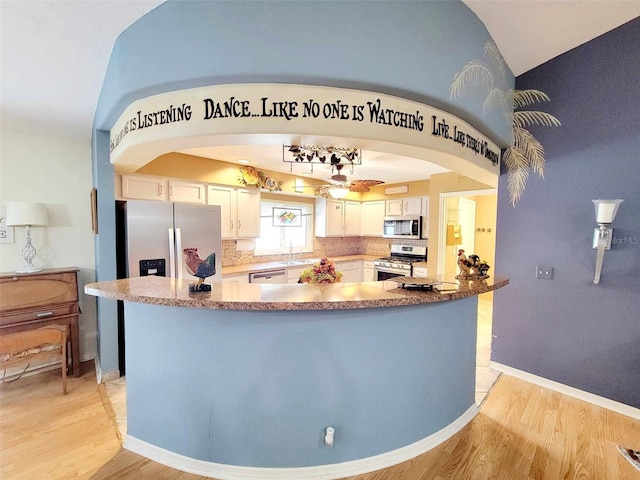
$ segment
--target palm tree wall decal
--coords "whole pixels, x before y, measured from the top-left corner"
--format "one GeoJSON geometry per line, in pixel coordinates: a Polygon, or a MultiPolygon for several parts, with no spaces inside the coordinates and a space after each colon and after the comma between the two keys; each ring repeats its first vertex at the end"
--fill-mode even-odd
{"type": "Polygon", "coordinates": [[[544,178],[545,154],[543,146],[526,128],[532,125],[561,126],[560,120],[548,113],[536,110],[522,110],[534,104],[551,100],[544,92],[532,89],[520,90],[501,88],[507,71],[507,65],[494,42],[487,42],[484,47],[485,61],[475,59],[469,62],[455,76],[450,88],[450,97],[455,101],[471,88],[486,91],[483,107],[483,114],[494,108],[501,108],[505,111],[506,120],[512,124],[513,134],[513,143],[503,151],[502,158],[507,171],[507,186],[511,202],[514,207],[523,194],[530,171],[538,174],[540,178],[544,178]]]}

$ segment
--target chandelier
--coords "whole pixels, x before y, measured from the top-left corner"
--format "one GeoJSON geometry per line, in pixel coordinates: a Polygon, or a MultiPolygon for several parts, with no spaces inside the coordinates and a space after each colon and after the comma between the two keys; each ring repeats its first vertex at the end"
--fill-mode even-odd
{"type": "Polygon", "coordinates": [[[349,165],[352,167],[355,165],[361,165],[362,159],[361,150],[354,148],[350,148],[326,146],[283,145],[283,162],[290,163],[311,164],[313,169],[313,164],[326,164],[334,167],[338,165],[349,165]]]}

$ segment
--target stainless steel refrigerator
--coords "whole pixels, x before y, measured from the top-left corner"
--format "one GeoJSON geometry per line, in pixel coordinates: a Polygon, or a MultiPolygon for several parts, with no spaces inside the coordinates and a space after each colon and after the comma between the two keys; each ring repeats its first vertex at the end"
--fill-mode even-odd
{"type": "MultiPolygon", "coordinates": [[[[195,248],[201,259],[206,260],[215,254],[215,274],[206,278],[206,282],[221,281],[222,256],[221,243],[221,213],[220,206],[199,205],[152,201],[128,200],[130,201],[116,201],[116,256],[117,278],[122,278],[152,275],[181,278],[186,285],[197,282],[198,278],[189,273],[185,263],[184,248],[195,248]]],[[[125,318],[123,301],[118,301],[118,350],[120,375],[126,375],[125,340],[125,318]]]]}
{"type": "MultiPolygon", "coordinates": [[[[126,202],[126,225],[127,277],[134,277],[148,275],[156,275],[182,279],[186,284],[195,282],[199,279],[190,273],[186,261],[185,249],[197,249],[197,254],[203,262],[210,262],[213,268],[215,254],[215,274],[207,277],[206,282],[221,281],[222,260],[221,239],[221,213],[220,206],[208,205],[198,205],[179,203],[131,200],[126,202]]],[[[190,265],[193,270],[193,260],[190,265]]]]}

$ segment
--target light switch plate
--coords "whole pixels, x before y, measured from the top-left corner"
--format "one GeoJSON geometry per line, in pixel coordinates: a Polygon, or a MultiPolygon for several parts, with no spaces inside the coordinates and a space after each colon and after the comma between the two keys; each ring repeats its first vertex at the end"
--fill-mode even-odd
{"type": "Polygon", "coordinates": [[[536,278],[543,279],[553,279],[553,267],[545,266],[537,266],[536,269],[536,278]]]}

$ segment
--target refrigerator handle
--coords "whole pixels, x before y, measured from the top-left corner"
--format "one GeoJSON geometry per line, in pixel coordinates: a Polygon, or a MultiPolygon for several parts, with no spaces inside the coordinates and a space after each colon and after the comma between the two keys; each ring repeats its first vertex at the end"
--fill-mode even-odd
{"type": "Polygon", "coordinates": [[[175,235],[176,241],[176,268],[177,278],[182,281],[182,264],[181,266],[182,258],[182,251],[181,230],[179,226],[176,229],[176,237],[175,235]]]}
{"type": "Polygon", "coordinates": [[[175,268],[176,264],[175,260],[174,229],[169,227],[168,232],[169,251],[170,267],[170,277],[175,279],[175,272],[176,272],[175,268]]]}

